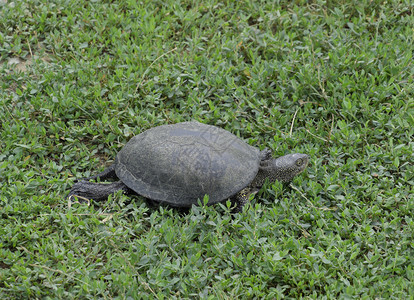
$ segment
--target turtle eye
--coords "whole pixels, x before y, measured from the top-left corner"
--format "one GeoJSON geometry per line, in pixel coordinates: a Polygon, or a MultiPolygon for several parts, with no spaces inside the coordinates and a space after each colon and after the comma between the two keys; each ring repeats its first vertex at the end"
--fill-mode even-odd
{"type": "Polygon", "coordinates": [[[297,166],[301,166],[303,163],[303,159],[300,158],[296,160],[296,164],[297,166]]]}

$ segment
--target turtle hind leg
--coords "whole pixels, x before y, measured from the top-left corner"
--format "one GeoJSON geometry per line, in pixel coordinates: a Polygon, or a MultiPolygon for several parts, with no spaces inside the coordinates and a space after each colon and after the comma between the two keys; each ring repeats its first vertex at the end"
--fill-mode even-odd
{"type": "Polygon", "coordinates": [[[82,180],[74,184],[71,190],[66,198],[70,200],[74,197],[79,197],[79,199],[92,199],[96,201],[102,201],[107,199],[110,194],[113,194],[119,190],[122,190],[126,194],[131,194],[134,192],[126,186],[122,181],[118,181],[111,183],[96,183],[82,180]]]}
{"type": "Polygon", "coordinates": [[[118,178],[115,172],[115,163],[114,163],[108,167],[102,172],[96,175],[92,176],[82,179],[82,181],[96,180],[98,178],[103,181],[104,180],[110,179],[114,180],[118,180],[118,178]]]}

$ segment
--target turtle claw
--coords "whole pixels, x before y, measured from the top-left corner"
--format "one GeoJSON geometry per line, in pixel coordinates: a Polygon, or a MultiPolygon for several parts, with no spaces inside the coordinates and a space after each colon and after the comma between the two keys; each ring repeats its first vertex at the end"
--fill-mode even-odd
{"type": "Polygon", "coordinates": [[[69,209],[72,205],[73,204],[87,204],[87,206],[90,206],[90,200],[85,197],[80,196],[75,194],[71,194],[67,197],[68,201],[68,205],[69,209]],[[77,201],[73,201],[73,200],[76,196],[77,201]]]}

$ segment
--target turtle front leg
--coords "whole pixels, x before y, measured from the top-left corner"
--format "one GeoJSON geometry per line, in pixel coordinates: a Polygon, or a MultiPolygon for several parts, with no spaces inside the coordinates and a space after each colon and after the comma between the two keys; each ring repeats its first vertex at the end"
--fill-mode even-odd
{"type": "Polygon", "coordinates": [[[257,193],[259,189],[253,189],[249,187],[245,188],[238,193],[232,199],[232,203],[234,203],[236,205],[234,209],[233,208],[232,213],[236,213],[241,212],[243,211],[243,207],[249,202],[249,199],[251,194],[255,194],[257,193]]]}
{"type": "Polygon", "coordinates": [[[271,159],[272,157],[272,151],[270,149],[266,148],[261,151],[260,152],[260,157],[261,161],[265,161],[271,159]]]}
{"type": "Polygon", "coordinates": [[[272,155],[272,151],[267,148],[266,148],[260,152],[260,167],[267,167],[271,164],[273,160],[272,155]]]}

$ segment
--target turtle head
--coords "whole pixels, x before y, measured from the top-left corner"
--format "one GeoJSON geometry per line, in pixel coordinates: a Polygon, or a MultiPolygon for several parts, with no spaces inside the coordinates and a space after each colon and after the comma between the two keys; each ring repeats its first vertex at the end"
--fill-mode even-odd
{"type": "Polygon", "coordinates": [[[272,181],[277,180],[283,182],[290,182],[294,177],[302,172],[307,166],[310,158],[307,154],[296,153],[294,154],[289,154],[272,160],[268,167],[269,168],[268,172],[269,172],[268,178],[272,181]]]}

